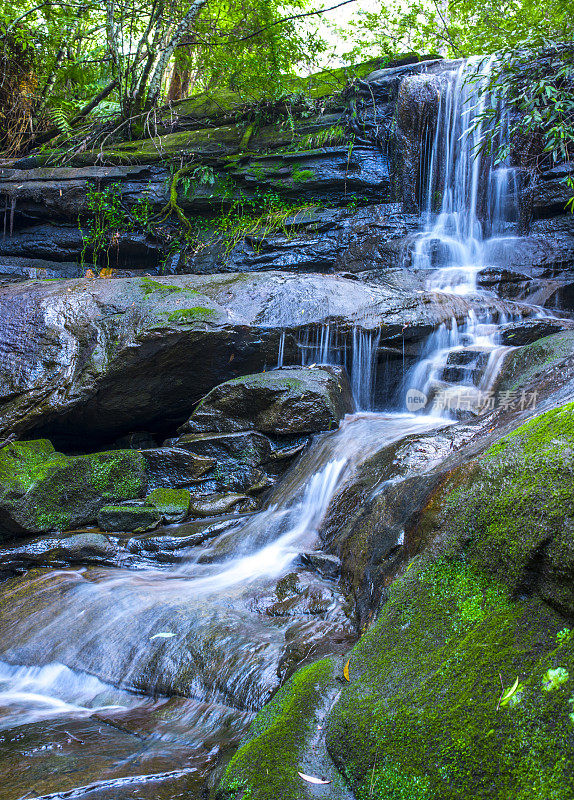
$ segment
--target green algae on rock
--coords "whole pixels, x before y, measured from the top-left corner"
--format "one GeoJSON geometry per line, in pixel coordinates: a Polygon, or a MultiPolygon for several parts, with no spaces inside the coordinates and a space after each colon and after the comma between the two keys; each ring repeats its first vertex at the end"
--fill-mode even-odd
{"type": "Polygon", "coordinates": [[[460,558],[442,560],[414,569],[394,585],[377,623],[355,647],[350,662],[351,682],[330,716],[327,738],[330,753],[360,799],[383,800],[465,800],[475,798],[558,800],[574,792],[574,728],[568,718],[567,691],[543,692],[543,676],[550,667],[562,666],[574,675],[574,647],[558,645],[556,637],[565,621],[539,600],[513,601],[504,585],[475,570],[460,558]],[[499,702],[518,677],[518,689],[505,706],[499,702]]]}
{"type": "Polygon", "coordinates": [[[175,489],[160,487],[151,492],[146,498],[146,503],[151,506],[155,507],[166,521],[177,521],[183,519],[188,514],[191,499],[191,495],[189,491],[185,489],[175,489]]]}
{"type": "Polygon", "coordinates": [[[455,472],[445,486],[438,502],[443,504],[443,510],[434,522],[437,534],[461,545],[479,569],[487,571],[504,581],[517,591],[530,591],[532,583],[544,599],[567,614],[574,614],[574,533],[571,522],[574,515],[574,497],[572,491],[574,468],[574,403],[568,403],[534,418],[494,444],[477,460],[455,472]]]}
{"type": "Polygon", "coordinates": [[[135,498],[143,494],[146,482],[145,463],[141,454],[132,450],[120,450],[73,457],[57,453],[47,439],[29,442],[15,442],[0,450],[0,529],[5,534],[40,533],[55,530],[64,530],[94,521],[100,508],[105,505],[135,498]]]}

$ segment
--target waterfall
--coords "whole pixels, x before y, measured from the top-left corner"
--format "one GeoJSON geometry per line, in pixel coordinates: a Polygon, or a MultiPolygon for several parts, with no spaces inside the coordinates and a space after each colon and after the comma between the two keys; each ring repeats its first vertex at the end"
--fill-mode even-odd
{"type": "Polygon", "coordinates": [[[411,262],[415,269],[429,271],[428,289],[465,295],[475,290],[477,273],[495,259],[499,265],[504,262],[504,251],[516,238],[508,235],[509,224],[516,220],[518,212],[518,196],[515,171],[508,163],[496,164],[495,155],[481,151],[486,131],[483,115],[487,102],[499,102],[488,89],[495,57],[487,59],[472,59],[463,63],[456,72],[447,73],[442,81],[436,128],[421,200],[425,224],[414,245],[411,262]]]}
{"type": "MultiPolygon", "coordinates": [[[[377,368],[378,348],[380,337],[380,329],[367,329],[358,324],[353,327],[351,334],[339,330],[336,325],[327,322],[317,328],[307,328],[300,334],[297,344],[300,354],[300,362],[302,366],[321,364],[344,366],[348,372],[352,391],[357,409],[363,411],[373,410],[377,368]]],[[[285,331],[280,338],[278,352],[277,367],[283,367],[285,355],[285,331]]]]}

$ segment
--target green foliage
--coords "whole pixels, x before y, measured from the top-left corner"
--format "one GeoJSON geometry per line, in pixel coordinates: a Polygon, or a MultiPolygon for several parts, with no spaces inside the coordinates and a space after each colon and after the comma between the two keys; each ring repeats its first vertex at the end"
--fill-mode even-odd
{"type": "MultiPolygon", "coordinates": [[[[120,183],[115,183],[101,190],[92,185],[88,186],[86,194],[86,210],[89,215],[86,220],[87,234],[82,232],[83,246],[80,263],[84,265],[87,252],[91,250],[92,264],[96,270],[102,255],[106,256],[106,266],[109,266],[109,252],[112,245],[112,237],[128,228],[128,217],[122,203],[120,183]]],[[[82,231],[81,225],[79,221],[80,230],[82,231]]]]}
{"type": "MultiPolygon", "coordinates": [[[[538,173],[555,164],[570,161],[574,156],[574,39],[558,44],[540,37],[540,33],[530,36],[516,49],[502,52],[494,66],[490,79],[484,89],[494,98],[477,117],[476,125],[482,124],[486,134],[481,145],[482,150],[493,151],[498,162],[508,159],[513,149],[518,148],[524,166],[538,173]],[[517,110],[509,122],[504,111],[505,107],[517,110]],[[504,130],[504,141],[500,134],[504,130]]],[[[574,211],[574,176],[568,175],[564,179],[573,195],[568,204],[574,211]]]]}
{"type": "Polygon", "coordinates": [[[407,53],[437,53],[452,57],[480,55],[517,48],[530,37],[563,40],[571,37],[571,9],[565,0],[513,0],[485,0],[480,4],[473,0],[451,0],[438,4],[430,0],[415,0],[406,4],[396,0],[392,0],[374,11],[359,8],[347,27],[340,31],[353,47],[343,56],[351,61],[366,57],[364,53],[387,54],[393,57],[407,53]]]}
{"type": "Polygon", "coordinates": [[[86,233],[82,229],[82,220],[77,221],[82,234],[83,246],[81,256],[81,265],[85,264],[87,252],[91,252],[92,267],[96,270],[104,259],[105,267],[109,267],[110,253],[120,234],[134,230],[152,231],[153,206],[148,195],[142,194],[129,210],[123,203],[120,183],[114,183],[101,189],[92,184],[88,184],[86,195],[86,210],[85,219],[86,233]]]}

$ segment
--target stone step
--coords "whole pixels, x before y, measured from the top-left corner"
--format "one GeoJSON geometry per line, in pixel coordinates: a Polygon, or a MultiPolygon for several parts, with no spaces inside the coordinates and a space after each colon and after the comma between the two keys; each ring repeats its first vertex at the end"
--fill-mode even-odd
{"type": "Polygon", "coordinates": [[[447,365],[475,365],[484,368],[488,362],[492,348],[474,346],[452,351],[448,356],[446,361],[447,365]]]}
{"type": "Polygon", "coordinates": [[[445,382],[451,384],[461,384],[478,386],[484,372],[483,368],[478,368],[474,366],[460,366],[445,366],[440,372],[439,377],[445,382]]]}

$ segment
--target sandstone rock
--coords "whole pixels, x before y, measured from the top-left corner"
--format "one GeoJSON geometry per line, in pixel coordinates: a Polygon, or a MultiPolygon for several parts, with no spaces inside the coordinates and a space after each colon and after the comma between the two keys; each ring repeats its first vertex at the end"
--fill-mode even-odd
{"type": "Polygon", "coordinates": [[[181,428],[181,432],[201,433],[208,432],[234,432],[254,429],[268,434],[285,435],[296,435],[317,432],[337,427],[341,418],[354,410],[354,404],[346,373],[342,368],[330,367],[312,368],[290,368],[244,376],[221,384],[204,397],[189,419],[181,428]]]}
{"type": "Polygon", "coordinates": [[[145,462],[140,454],[134,451],[113,451],[75,457],[68,457],[55,451],[50,441],[41,440],[29,442],[13,442],[0,450],[0,530],[5,534],[38,533],[55,530],[64,530],[94,521],[102,506],[142,496],[146,485],[145,462]]]}
{"type": "Polygon", "coordinates": [[[101,530],[113,532],[114,531],[144,531],[151,530],[160,524],[162,517],[161,510],[155,507],[144,505],[106,505],[99,510],[97,518],[98,524],[101,530]]]}
{"type": "Polygon", "coordinates": [[[252,373],[276,362],[281,334],[286,331],[285,360],[299,361],[298,339],[312,328],[328,322],[350,333],[358,320],[365,329],[384,327],[383,339],[421,338],[443,320],[467,315],[469,302],[453,296],[435,297],[335,277],[286,275],[272,272],[263,275],[177,276],[156,279],[135,278],[7,285],[0,290],[0,332],[4,343],[0,357],[0,435],[33,430],[49,438],[60,437],[72,445],[85,447],[86,436],[116,438],[137,427],[152,431],[169,429],[187,418],[197,401],[217,384],[241,374],[252,373]]]}

